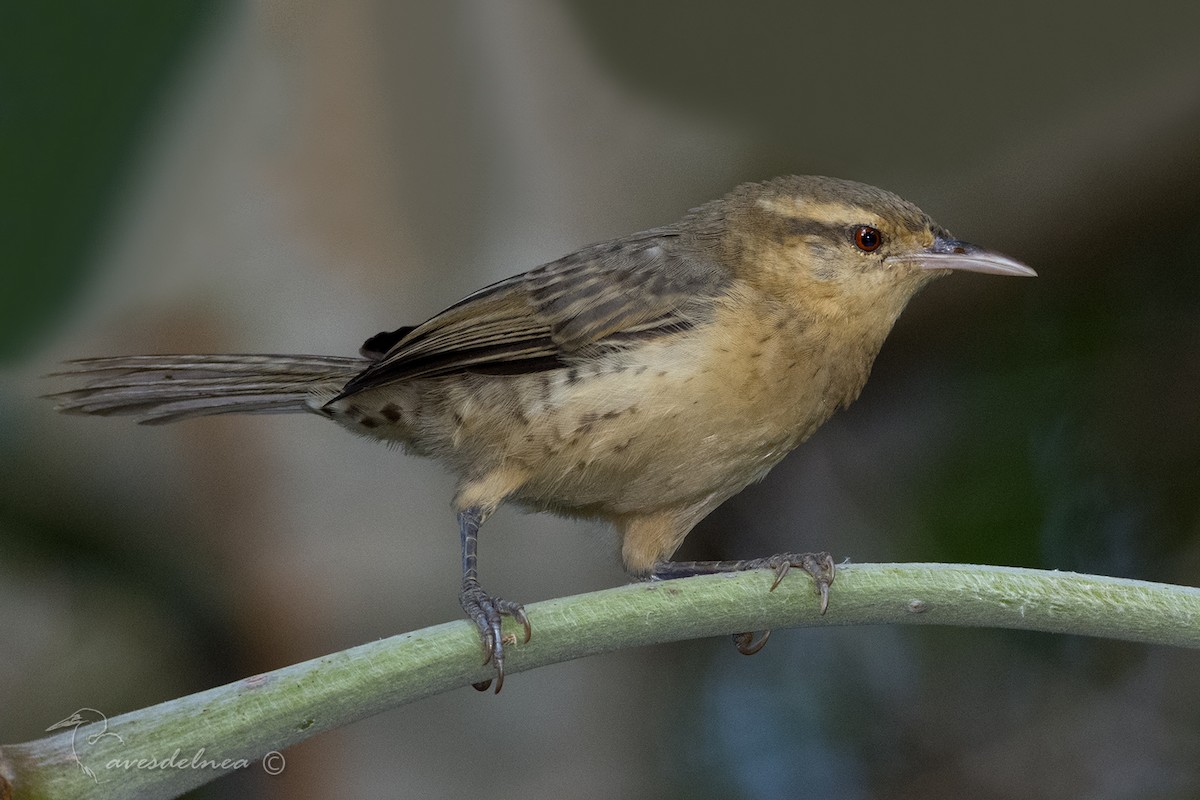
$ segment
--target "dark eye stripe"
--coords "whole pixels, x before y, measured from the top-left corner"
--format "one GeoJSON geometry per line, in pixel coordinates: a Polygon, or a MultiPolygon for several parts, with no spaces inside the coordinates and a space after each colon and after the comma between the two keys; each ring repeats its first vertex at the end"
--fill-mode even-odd
{"type": "Polygon", "coordinates": [[[820,222],[805,218],[791,217],[787,219],[786,235],[795,237],[812,236],[824,238],[840,243],[845,241],[845,226],[836,224],[820,222]]]}

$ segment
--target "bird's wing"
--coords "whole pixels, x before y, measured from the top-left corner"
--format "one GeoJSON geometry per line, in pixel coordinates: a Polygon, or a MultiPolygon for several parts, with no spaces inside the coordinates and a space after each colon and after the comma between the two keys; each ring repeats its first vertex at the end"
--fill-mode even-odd
{"type": "MultiPolygon", "coordinates": [[[[681,241],[679,234],[670,229],[659,229],[608,243],[595,245],[480,290],[409,331],[396,331],[400,338],[374,364],[347,384],[340,397],[393,382],[464,372],[516,374],[556,368],[596,346],[619,346],[693,325],[728,281],[728,273],[681,241]]],[[[386,340],[382,334],[368,341],[374,345],[386,340]]]]}

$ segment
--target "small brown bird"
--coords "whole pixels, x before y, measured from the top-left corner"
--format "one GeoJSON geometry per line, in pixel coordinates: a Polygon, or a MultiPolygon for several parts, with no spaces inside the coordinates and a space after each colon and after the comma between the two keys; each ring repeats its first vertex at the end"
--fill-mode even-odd
{"type": "MultiPolygon", "coordinates": [[[[835,412],[857,398],[887,334],[911,297],[926,283],[952,270],[1033,277],[1035,271],[1013,260],[956,239],[915,206],[879,188],[845,180],[792,176],[738,187],[673,224],[595,245],[483,288],[419,325],[368,338],[359,358],[264,355],[131,356],[77,360],[66,374],[87,380],[80,388],[54,395],[62,411],[87,414],[132,414],[149,424],[219,413],[304,411],[326,417],[359,434],[402,443],[410,452],[439,459],[458,476],[456,508],[462,548],[461,605],[479,630],[500,691],[505,671],[501,616],[513,616],[531,636],[523,606],[485,593],[477,577],[477,534],[482,523],[503,501],[566,515],[608,519],[619,533],[624,566],[632,576],[665,578],[738,569],[772,568],[778,582],[790,566],[804,567],[817,581],[824,609],[834,564],[827,554],[788,554],[742,562],[668,562],[692,528],[718,505],[764,475],[835,412]]],[[[738,649],[756,651],[747,634],[738,649]]]]}

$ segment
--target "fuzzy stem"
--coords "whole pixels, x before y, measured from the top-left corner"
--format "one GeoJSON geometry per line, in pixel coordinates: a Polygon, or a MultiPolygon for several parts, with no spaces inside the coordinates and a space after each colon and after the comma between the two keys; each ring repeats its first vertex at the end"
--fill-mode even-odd
{"type": "MultiPolygon", "coordinates": [[[[812,581],[805,574],[792,574],[771,593],[769,570],[636,584],[528,605],[527,611],[535,633],[531,642],[506,647],[508,675],[541,666],[628,647],[748,631],[802,626],[904,623],[1027,629],[1198,648],[1200,644],[1200,589],[1063,572],[947,564],[865,564],[840,566],[827,615],[821,617],[812,581]]],[[[482,665],[478,633],[468,622],[456,621],[377,641],[112,718],[105,729],[99,721],[26,743],[0,747],[0,798],[170,798],[237,768],[274,768],[280,763],[263,757],[317,734],[412,701],[492,677],[491,669],[482,665]]]]}

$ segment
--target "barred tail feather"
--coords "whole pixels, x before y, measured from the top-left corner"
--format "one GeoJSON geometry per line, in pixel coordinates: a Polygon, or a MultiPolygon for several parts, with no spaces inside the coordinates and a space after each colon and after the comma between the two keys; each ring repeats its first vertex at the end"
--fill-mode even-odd
{"type": "Polygon", "coordinates": [[[49,395],[56,403],[56,409],[66,413],[101,415],[135,415],[142,424],[160,424],[198,416],[231,413],[283,413],[319,410],[323,402],[334,397],[349,380],[372,363],[369,359],[302,355],[147,355],[83,359],[67,362],[69,368],[52,376],[85,380],[83,387],[49,395]]]}

